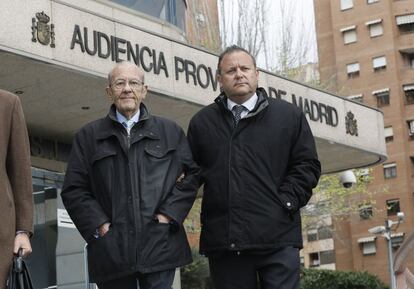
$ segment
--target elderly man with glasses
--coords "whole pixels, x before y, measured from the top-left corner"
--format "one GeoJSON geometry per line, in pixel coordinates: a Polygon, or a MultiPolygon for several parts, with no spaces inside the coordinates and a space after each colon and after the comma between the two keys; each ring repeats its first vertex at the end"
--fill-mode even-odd
{"type": "Polygon", "coordinates": [[[74,140],[63,189],[61,195],[65,206],[79,231],[88,244],[88,260],[91,279],[102,289],[120,288],[161,289],[171,288],[174,277],[175,268],[191,262],[191,253],[183,226],[183,222],[195,199],[198,183],[199,168],[194,162],[185,136],[181,128],[172,121],[151,115],[143,103],[149,87],[145,84],[143,71],[135,65],[128,62],[123,62],[116,65],[109,74],[106,91],[112,105],[107,116],[86,125],[78,132],[74,140]]]}

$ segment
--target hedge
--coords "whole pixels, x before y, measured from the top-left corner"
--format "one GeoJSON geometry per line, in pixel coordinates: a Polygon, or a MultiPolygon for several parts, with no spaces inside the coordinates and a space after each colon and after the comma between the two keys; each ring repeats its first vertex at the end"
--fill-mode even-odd
{"type": "Polygon", "coordinates": [[[318,269],[303,269],[301,272],[301,289],[389,289],[389,287],[382,282],[379,278],[366,272],[352,272],[338,271],[318,269]]]}

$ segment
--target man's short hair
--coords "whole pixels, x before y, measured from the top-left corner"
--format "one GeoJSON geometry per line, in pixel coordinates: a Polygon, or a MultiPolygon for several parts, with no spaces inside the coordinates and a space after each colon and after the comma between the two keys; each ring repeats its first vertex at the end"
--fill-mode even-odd
{"type": "Polygon", "coordinates": [[[255,58],[250,52],[245,49],[241,47],[236,45],[233,45],[226,48],[225,49],[219,56],[217,68],[217,75],[219,75],[221,74],[220,65],[224,56],[235,52],[243,52],[249,55],[251,58],[253,62],[255,69],[256,67],[256,62],[255,58]]]}

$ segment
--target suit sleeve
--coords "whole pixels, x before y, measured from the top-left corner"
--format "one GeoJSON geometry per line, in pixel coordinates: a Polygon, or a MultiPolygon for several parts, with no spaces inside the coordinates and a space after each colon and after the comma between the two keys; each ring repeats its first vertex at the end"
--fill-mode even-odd
{"type": "Polygon", "coordinates": [[[293,213],[295,212],[307,204],[312,195],[312,189],[317,185],[321,172],[321,166],[317,154],[314,138],[308,123],[303,113],[300,112],[295,136],[290,152],[289,161],[286,174],[282,183],[279,188],[279,193],[286,209],[293,213]]]}
{"type": "Polygon", "coordinates": [[[32,235],[33,229],[33,205],[32,184],[30,155],[30,148],[27,130],[21,105],[19,100],[17,97],[16,100],[13,104],[13,108],[8,149],[6,162],[7,172],[9,178],[14,199],[16,216],[16,232],[21,230],[30,232],[32,235]]]}
{"type": "Polygon", "coordinates": [[[83,238],[89,243],[93,239],[93,235],[96,229],[105,222],[110,221],[92,192],[89,179],[89,166],[86,150],[83,144],[84,140],[88,137],[86,132],[80,131],[75,138],[69,160],[61,195],[64,205],[70,216],[83,238]]]}
{"type": "Polygon", "coordinates": [[[176,183],[168,197],[161,205],[158,211],[170,217],[179,224],[183,223],[195,200],[199,186],[199,166],[194,162],[192,154],[186,138],[183,131],[180,128],[180,135],[178,147],[178,153],[182,163],[185,176],[181,181],[176,183]]]}

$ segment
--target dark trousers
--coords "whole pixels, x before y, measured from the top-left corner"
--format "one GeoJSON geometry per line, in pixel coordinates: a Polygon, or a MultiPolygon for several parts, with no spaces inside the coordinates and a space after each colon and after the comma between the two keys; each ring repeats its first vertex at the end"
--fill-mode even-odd
{"type": "Polygon", "coordinates": [[[215,288],[216,289],[256,289],[259,281],[261,289],[299,289],[300,266],[299,249],[291,247],[288,247],[266,253],[254,252],[228,252],[222,255],[213,257],[209,257],[210,272],[215,288]]]}
{"type": "Polygon", "coordinates": [[[174,279],[175,269],[171,269],[173,270],[169,270],[151,273],[146,274],[140,273],[136,273],[136,274],[102,283],[97,283],[99,289],[171,289],[174,279]]]}

